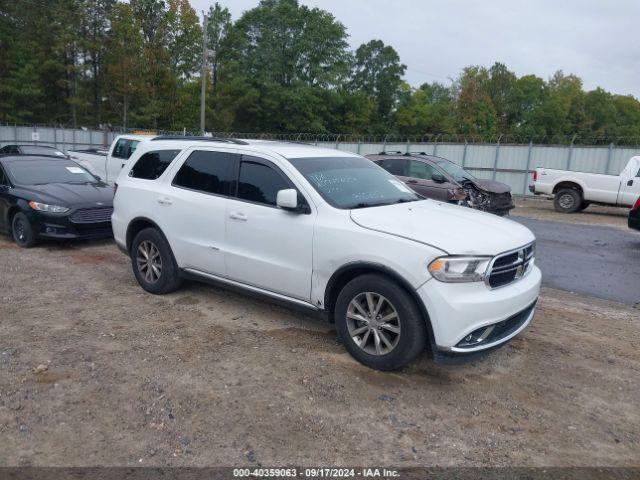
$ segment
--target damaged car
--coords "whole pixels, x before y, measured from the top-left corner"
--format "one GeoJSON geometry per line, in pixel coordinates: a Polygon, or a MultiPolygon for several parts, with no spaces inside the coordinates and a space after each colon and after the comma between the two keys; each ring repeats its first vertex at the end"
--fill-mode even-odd
{"type": "Polygon", "coordinates": [[[500,182],[486,179],[478,179],[458,165],[444,158],[422,153],[407,154],[386,152],[375,155],[367,155],[369,159],[397,177],[413,190],[425,197],[448,202],[503,216],[507,215],[515,206],[512,198],[510,186],[500,182]]]}

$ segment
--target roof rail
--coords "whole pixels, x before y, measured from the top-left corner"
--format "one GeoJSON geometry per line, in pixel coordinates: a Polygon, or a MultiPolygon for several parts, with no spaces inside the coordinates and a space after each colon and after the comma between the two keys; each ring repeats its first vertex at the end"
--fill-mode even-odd
{"type": "Polygon", "coordinates": [[[236,139],[201,136],[191,136],[169,135],[162,135],[154,137],[150,141],[170,140],[181,141],[204,141],[226,143],[230,143],[240,145],[249,145],[249,143],[245,141],[236,139]]]}
{"type": "Polygon", "coordinates": [[[378,154],[381,155],[401,155],[404,153],[400,151],[382,151],[378,154]]]}

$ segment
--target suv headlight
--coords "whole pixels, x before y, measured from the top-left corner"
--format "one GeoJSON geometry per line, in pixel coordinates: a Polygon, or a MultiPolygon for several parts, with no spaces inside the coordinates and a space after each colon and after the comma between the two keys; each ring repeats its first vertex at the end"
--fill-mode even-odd
{"type": "Polygon", "coordinates": [[[33,201],[29,201],[29,206],[33,209],[39,211],[54,213],[62,213],[66,212],[70,209],[62,206],[45,204],[33,201]]]}
{"type": "Polygon", "coordinates": [[[430,263],[428,269],[432,276],[438,280],[444,282],[452,283],[471,282],[478,282],[483,281],[488,267],[491,261],[492,257],[462,257],[452,256],[450,257],[440,257],[430,263]]]}

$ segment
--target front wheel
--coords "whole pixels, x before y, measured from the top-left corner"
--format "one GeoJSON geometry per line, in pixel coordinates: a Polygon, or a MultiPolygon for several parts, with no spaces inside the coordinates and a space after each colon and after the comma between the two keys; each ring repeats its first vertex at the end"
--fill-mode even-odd
{"type": "Polygon", "coordinates": [[[357,361],[371,368],[386,371],[399,369],[409,363],[425,350],[427,335],[426,324],[413,298],[402,288],[390,279],[378,274],[367,274],[351,280],[339,294],[335,309],[335,319],[337,331],[347,350],[357,361]]]}
{"type": "Polygon", "coordinates": [[[37,240],[36,235],[30,222],[26,215],[23,213],[17,213],[14,217],[12,223],[12,233],[15,243],[22,248],[30,248],[35,246],[37,240]]]}
{"type": "Polygon", "coordinates": [[[554,202],[555,210],[562,213],[574,213],[579,210],[583,202],[582,196],[580,192],[572,188],[560,189],[555,195],[554,202]]]}
{"type": "Polygon", "coordinates": [[[181,283],[177,265],[169,245],[161,233],[156,228],[148,228],[139,232],[133,240],[130,253],[134,274],[141,287],[148,292],[154,294],[164,294],[172,292],[178,289],[181,283]]]}

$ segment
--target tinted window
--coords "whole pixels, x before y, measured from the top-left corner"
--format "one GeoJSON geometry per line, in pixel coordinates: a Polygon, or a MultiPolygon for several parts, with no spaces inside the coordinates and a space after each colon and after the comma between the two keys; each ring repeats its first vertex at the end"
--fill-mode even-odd
{"type": "Polygon", "coordinates": [[[300,158],[290,159],[290,163],[305,177],[324,199],[337,208],[349,209],[354,208],[363,208],[419,200],[418,195],[407,187],[398,179],[374,163],[362,157],[322,157],[318,158],[300,158]]]}
{"type": "Polygon", "coordinates": [[[8,182],[3,170],[1,166],[0,168],[0,185],[8,185],[8,182]]]}
{"type": "Polygon", "coordinates": [[[409,170],[408,175],[409,177],[427,180],[432,180],[433,174],[437,172],[435,168],[428,164],[420,161],[412,160],[409,163],[409,170]]]}
{"type": "Polygon", "coordinates": [[[9,163],[6,167],[15,180],[16,184],[27,185],[59,183],[97,183],[96,178],[83,168],[74,162],[67,161],[63,159],[51,159],[49,160],[27,161],[17,161],[9,163]]]}
{"type": "Polygon", "coordinates": [[[251,157],[243,157],[240,171],[237,198],[263,204],[276,206],[277,191],[292,188],[280,173],[268,166],[261,163],[251,161],[251,157]]]}
{"type": "Polygon", "coordinates": [[[383,160],[377,163],[390,173],[394,175],[401,176],[407,176],[406,171],[406,167],[407,161],[402,159],[386,159],[388,160],[383,160]]]}
{"type": "Polygon", "coordinates": [[[0,149],[0,154],[5,154],[9,153],[10,149],[10,146],[6,146],[0,149]]]}
{"type": "Polygon", "coordinates": [[[141,179],[154,180],[160,177],[180,151],[181,150],[164,150],[160,151],[148,152],[142,155],[135,164],[129,173],[129,176],[141,179]]]}
{"type": "Polygon", "coordinates": [[[112,156],[116,158],[128,159],[132,154],[135,150],[139,141],[127,139],[119,139],[116,144],[113,151],[112,156]]]}
{"type": "Polygon", "coordinates": [[[235,191],[236,167],[239,155],[228,153],[204,151],[195,151],[188,158],[182,166],[174,178],[173,185],[209,193],[224,195],[228,195],[235,191]]]}

